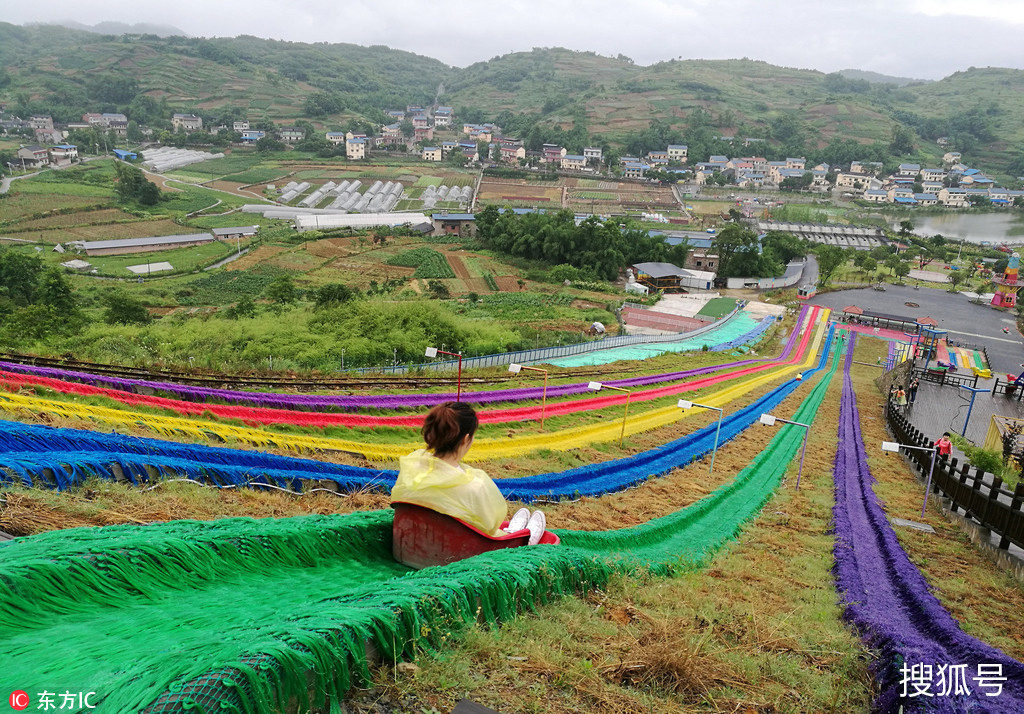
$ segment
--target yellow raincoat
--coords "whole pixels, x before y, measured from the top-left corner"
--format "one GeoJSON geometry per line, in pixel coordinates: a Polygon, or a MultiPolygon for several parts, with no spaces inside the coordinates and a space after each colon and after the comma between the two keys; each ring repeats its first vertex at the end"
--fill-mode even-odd
{"type": "Polygon", "coordinates": [[[482,470],[467,466],[455,467],[433,455],[425,449],[420,449],[398,459],[401,467],[391,494],[392,501],[408,502],[428,508],[464,521],[491,535],[499,535],[501,524],[507,515],[507,503],[492,479],[482,470]]]}

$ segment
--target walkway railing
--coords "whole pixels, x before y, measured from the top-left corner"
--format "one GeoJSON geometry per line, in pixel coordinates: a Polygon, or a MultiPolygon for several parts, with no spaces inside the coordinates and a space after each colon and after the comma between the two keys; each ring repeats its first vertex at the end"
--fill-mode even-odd
{"type": "MultiPolygon", "coordinates": [[[[932,481],[933,492],[940,493],[949,499],[952,513],[960,511],[1001,537],[997,548],[1007,550],[1011,543],[1024,548],[1024,480],[1020,481],[1012,491],[1004,488],[1001,477],[983,471],[966,463],[960,465],[957,458],[939,457],[935,464],[932,481]]],[[[910,423],[908,419],[895,409],[887,408],[887,423],[895,438],[900,443],[927,448],[933,447],[934,443],[910,423]]],[[[923,477],[931,466],[931,453],[914,449],[907,456],[923,477]]]]}
{"type": "MultiPolygon", "coordinates": [[[[741,308],[737,307],[722,319],[697,329],[685,332],[666,335],[624,335],[568,345],[517,351],[468,358],[464,357],[462,361],[462,370],[504,366],[513,363],[523,363],[540,362],[594,351],[638,344],[650,344],[674,342],[698,336],[714,330],[734,317],[741,308]]],[[[347,371],[357,373],[371,373],[402,374],[413,371],[455,371],[459,366],[458,360],[446,360],[429,363],[365,368],[347,371]]]]}
{"type": "Polygon", "coordinates": [[[913,372],[914,376],[923,381],[933,382],[942,386],[951,386],[955,387],[964,386],[977,387],[978,378],[977,374],[965,375],[950,372],[946,370],[936,370],[930,369],[926,370],[917,368],[913,372]]]}

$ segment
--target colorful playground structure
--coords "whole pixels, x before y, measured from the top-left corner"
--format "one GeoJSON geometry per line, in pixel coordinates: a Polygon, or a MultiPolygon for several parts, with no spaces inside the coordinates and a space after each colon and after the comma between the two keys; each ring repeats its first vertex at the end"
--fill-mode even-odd
{"type": "MultiPolygon", "coordinates": [[[[642,570],[656,577],[706,565],[772,497],[804,442],[804,429],[785,424],[736,476],[693,505],[633,527],[604,531],[554,530],[542,547],[520,547],[521,533],[497,540],[417,507],[339,515],[263,520],[240,518],[56,531],[0,544],[0,643],[6,676],[27,691],[43,691],[54,682],[99,694],[101,711],[162,713],[193,711],[274,712],[293,706],[337,709],[355,679],[368,677],[368,651],[389,660],[412,657],[419,648],[441,646],[441,621],[503,620],[516,615],[524,602],[537,603],[602,587],[613,573],[642,570]]],[[[232,392],[166,384],[144,387],[165,396],[139,394],[137,382],[8,363],[0,366],[0,480],[38,488],[71,488],[95,477],[141,483],[182,476],[213,485],[273,485],[296,490],[328,480],[340,489],[389,488],[397,475],[390,469],[350,466],[312,458],[324,452],[343,451],[387,463],[421,444],[411,440],[422,414],[379,414],[387,409],[417,409],[450,395],[380,395],[376,398],[232,392]],[[347,439],[263,428],[278,423],[310,429],[334,426],[374,430],[375,439],[357,430],[347,439]],[[44,413],[92,424],[90,429],[58,428],[10,420],[44,413]],[[166,438],[145,438],[122,433],[139,425],[166,438]],[[373,414],[335,410],[374,409],[373,414]],[[101,399],[103,406],[74,400],[101,399]]],[[[711,424],[639,453],[561,471],[495,480],[505,498],[532,501],[613,494],[686,465],[741,434],[789,398],[800,398],[791,420],[812,425],[844,357],[841,413],[835,469],[836,585],[851,621],[879,651],[877,708],[888,711],[915,704],[899,689],[898,668],[903,662],[999,663],[1007,680],[997,703],[975,692],[948,700],[949,710],[1024,711],[1024,667],[958,629],[897,542],[873,491],[849,372],[857,334],[829,323],[829,310],[803,305],[779,356],[607,382],[630,388],[636,404],[700,390],[701,404],[731,409],[719,425],[711,424]]],[[[619,438],[617,421],[478,440],[470,453],[483,460],[549,449],[569,449],[619,438]]],[[[486,423],[512,424],[539,419],[536,387],[466,394],[479,404],[530,402],[482,412],[486,423]]],[[[591,396],[578,383],[552,386],[547,413],[571,417],[622,404],[622,397],[591,396]]],[[[679,423],[686,412],[655,402],[625,425],[627,435],[679,423]]]]}
{"type": "Polygon", "coordinates": [[[994,278],[995,291],[991,302],[992,306],[1012,308],[1017,304],[1017,292],[1022,284],[1018,282],[1020,257],[1018,253],[1012,253],[1009,257],[1007,267],[1001,277],[994,278]]]}

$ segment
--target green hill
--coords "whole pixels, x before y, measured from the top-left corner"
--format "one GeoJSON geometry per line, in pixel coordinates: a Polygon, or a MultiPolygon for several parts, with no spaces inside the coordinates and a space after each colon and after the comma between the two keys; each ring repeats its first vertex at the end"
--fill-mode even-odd
{"type": "Polygon", "coordinates": [[[627,152],[664,144],[666,138],[684,141],[706,152],[735,153],[746,137],[764,142],[739,149],[753,153],[818,153],[837,164],[855,158],[880,160],[898,123],[914,129],[916,152],[899,158],[933,165],[944,151],[935,141],[945,136],[967,159],[989,170],[1024,172],[1024,71],[1003,69],[971,69],[935,82],[895,85],[889,77],[867,73],[832,73],[781,67],[754,60],[676,60],[640,67],[630,59],[555,48],[508,54],[458,70],[431,58],[380,46],[282,42],[246,36],[213,39],[147,35],[108,36],[57,26],[0,25],[0,101],[17,110],[47,112],[67,122],[87,111],[124,111],[139,121],[167,120],[170,111],[193,111],[210,115],[289,121],[313,114],[335,123],[358,116],[376,124],[383,109],[434,101],[443,84],[442,102],[455,106],[459,119],[497,122],[534,143],[555,139],[569,146],[586,142],[618,143],[627,152]],[[138,94],[164,102],[158,105],[137,102],[138,94]],[[740,145],[719,142],[721,136],[738,137],[740,145]],[[313,113],[311,97],[326,108],[313,113]]]}
{"type": "Polygon", "coordinates": [[[891,81],[873,82],[860,78],[778,66],[754,60],[677,60],[639,67],[626,57],[613,58],[561,49],[538,49],[506,55],[459,70],[447,85],[446,101],[458,107],[495,117],[503,111],[565,126],[584,121],[588,130],[620,142],[658,118],[678,130],[687,129],[691,115],[700,108],[711,118],[707,126],[717,135],[760,138],[784,145],[796,130],[808,151],[822,148],[837,138],[862,143],[889,142],[895,124],[910,126],[917,134],[918,153],[907,158],[933,163],[945,152],[934,140],[948,136],[965,157],[994,169],[1004,169],[1018,156],[1024,135],[1024,71],[1005,69],[970,69],[939,81],[898,86],[891,81]]]}
{"type": "Polygon", "coordinates": [[[237,106],[254,118],[293,119],[304,115],[303,105],[309,95],[319,92],[334,95],[348,114],[370,114],[385,107],[433,101],[437,88],[450,68],[437,60],[379,46],[368,47],[346,44],[312,44],[275,41],[246,36],[210,39],[145,35],[108,36],[56,26],[17,26],[0,22],[0,64],[7,74],[0,76],[0,90],[7,101],[50,113],[62,120],[80,119],[82,112],[124,110],[137,92],[165,101],[172,111],[209,111],[237,106]]]}

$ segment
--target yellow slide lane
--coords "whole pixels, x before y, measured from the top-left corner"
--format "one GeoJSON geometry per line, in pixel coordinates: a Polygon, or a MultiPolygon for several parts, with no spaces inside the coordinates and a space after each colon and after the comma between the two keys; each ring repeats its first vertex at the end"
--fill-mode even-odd
{"type": "MultiPolygon", "coordinates": [[[[372,460],[394,460],[422,446],[420,441],[397,444],[367,443],[342,439],[278,433],[259,429],[106,408],[5,393],[0,395],[0,410],[15,414],[51,413],[67,418],[96,422],[121,428],[142,426],[167,437],[184,436],[197,440],[208,440],[211,436],[260,448],[274,448],[296,452],[327,451],[351,452],[372,460]]],[[[466,460],[478,461],[515,456],[542,449],[565,451],[595,443],[618,440],[622,425],[617,421],[538,434],[526,434],[510,438],[476,439],[466,460]]],[[[775,368],[702,397],[702,402],[712,406],[722,407],[753,390],[785,376],[806,370],[814,364],[827,328],[829,310],[823,310],[819,312],[817,332],[810,344],[802,363],[775,368]]],[[[651,430],[685,419],[689,412],[670,406],[639,413],[627,420],[625,434],[633,434],[651,430]]]]}

